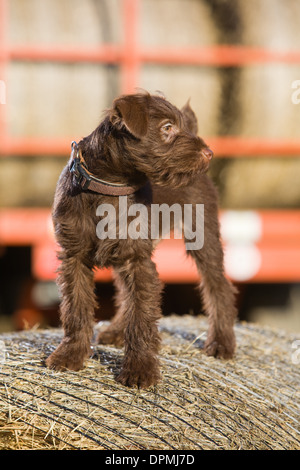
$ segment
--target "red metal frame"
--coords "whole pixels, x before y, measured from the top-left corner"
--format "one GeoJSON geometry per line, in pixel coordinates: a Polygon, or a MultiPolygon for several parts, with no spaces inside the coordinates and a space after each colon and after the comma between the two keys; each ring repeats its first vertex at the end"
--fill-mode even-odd
{"type": "MultiPolygon", "coordinates": [[[[261,262],[256,272],[246,282],[300,282],[300,211],[292,210],[282,211],[256,211],[261,224],[261,232],[258,239],[253,241],[253,246],[257,247],[261,255],[261,262]]],[[[56,248],[51,219],[50,209],[31,209],[0,209],[0,216],[1,227],[0,234],[0,245],[33,246],[32,270],[35,277],[42,280],[55,279],[55,272],[58,266],[56,256],[56,248]]],[[[166,282],[197,282],[198,275],[194,264],[185,256],[182,240],[163,240],[155,252],[155,259],[161,278],[166,282]]],[[[106,281],[111,280],[110,270],[102,270],[97,272],[96,279],[100,281],[106,281]]],[[[227,247],[225,243],[225,252],[227,247]]]]}
{"type": "MultiPolygon", "coordinates": [[[[107,44],[96,47],[78,47],[54,45],[49,46],[29,45],[12,45],[7,42],[7,27],[9,19],[9,0],[0,0],[0,79],[6,82],[6,68],[9,62],[14,60],[31,61],[110,63],[120,65],[121,83],[121,93],[130,93],[138,86],[140,69],[146,63],[170,65],[229,66],[239,66],[277,62],[291,64],[300,63],[300,51],[277,51],[239,46],[221,46],[178,48],[166,47],[145,47],[138,43],[138,33],[140,0],[122,0],[123,42],[117,45],[107,44]]],[[[258,211],[264,229],[261,239],[256,242],[261,254],[261,267],[251,280],[266,281],[300,281],[300,211],[258,211]]],[[[53,237],[49,215],[49,210],[37,209],[22,209],[0,210],[0,245],[22,245],[27,244],[33,246],[33,274],[41,279],[54,277],[55,258],[53,237]]],[[[300,139],[291,140],[279,140],[233,137],[211,137],[206,139],[217,157],[234,157],[270,155],[274,157],[283,155],[296,157],[300,156],[300,139]]],[[[0,156],[16,155],[25,157],[29,155],[43,155],[64,156],[69,154],[71,141],[78,136],[62,138],[31,138],[23,137],[13,138],[8,134],[7,123],[7,110],[9,105],[0,105],[0,156]]],[[[181,255],[182,251],[181,242],[176,240],[163,242],[156,255],[159,270],[163,279],[170,282],[194,282],[197,277],[194,267],[186,263],[181,255]]],[[[110,273],[106,271],[97,275],[98,279],[105,280],[110,279],[110,273]]]]}

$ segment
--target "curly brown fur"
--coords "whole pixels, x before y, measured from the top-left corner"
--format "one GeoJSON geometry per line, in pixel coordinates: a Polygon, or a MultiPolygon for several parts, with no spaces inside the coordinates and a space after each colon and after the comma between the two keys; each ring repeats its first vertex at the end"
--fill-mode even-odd
{"type": "MultiPolygon", "coordinates": [[[[127,198],[128,209],[132,204],[143,203],[150,213],[151,204],[204,204],[204,246],[198,250],[189,250],[188,254],[194,258],[202,280],[201,289],[204,304],[209,320],[208,336],[205,347],[207,354],[225,358],[232,357],[235,347],[233,327],[236,314],[234,303],[234,288],[224,275],[222,247],[220,241],[216,192],[206,173],[212,153],[202,139],[197,136],[197,120],[188,103],[181,111],[163,98],[145,93],[118,97],[96,130],[78,144],[89,170],[96,176],[107,181],[141,186],[139,190],[127,198]]],[[[116,238],[98,239],[96,232],[98,218],[96,214],[97,207],[104,203],[112,205],[118,211],[121,197],[108,196],[81,189],[67,165],[60,176],[54,200],[53,215],[56,238],[61,248],[60,256],[61,262],[58,284],[62,294],[61,317],[64,333],[62,342],[46,361],[49,368],[78,370],[84,367],[84,361],[91,355],[90,344],[93,332],[95,304],[93,267],[113,267],[117,295],[117,313],[109,326],[99,334],[98,342],[124,345],[124,359],[117,379],[123,384],[129,386],[147,387],[156,383],[160,376],[158,358],[160,340],[157,323],[161,315],[161,285],[152,256],[155,245],[150,236],[151,217],[149,217],[148,238],[124,239],[119,237],[119,220],[117,216],[116,238]]]]}

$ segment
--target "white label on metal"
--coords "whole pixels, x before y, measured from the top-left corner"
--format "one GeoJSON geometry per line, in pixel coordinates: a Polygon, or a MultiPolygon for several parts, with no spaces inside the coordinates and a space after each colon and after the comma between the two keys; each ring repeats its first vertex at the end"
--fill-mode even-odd
{"type": "Polygon", "coordinates": [[[220,221],[221,229],[221,233],[222,239],[226,242],[232,243],[251,242],[256,242],[261,238],[262,234],[262,221],[260,216],[257,212],[253,211],[225,211],[221,216],[220,221]]]}
{"type": "Polygon", "coordinates": [[[242,282],[247,281],[253,278],[258,272],[261,266],[261,254],[259,250],[255,245],[251,244],[242,244],[232,245],[230,244],[225,246],[225,253],[224,260],[225,270],[231,279],[242,282]]]}

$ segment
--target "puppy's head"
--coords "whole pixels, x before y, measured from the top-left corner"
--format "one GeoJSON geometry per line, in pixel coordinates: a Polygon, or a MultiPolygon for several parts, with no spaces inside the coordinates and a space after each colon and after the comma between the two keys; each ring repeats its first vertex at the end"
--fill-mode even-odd
{"type": "Polygon", "coordinates": [[[197,136],[197,119],[188,102],[181,110],[177,108],[161,96],[151,95],[147,93],[141,93],[130,95],[124,95],[114,101],[113,107],[109,114],[111,123],[116,131],[116,138],[122,138],[129,157],[137,170],[145,174],[155,184],[177,187],[188,183],[190,179],[197,173],[206,172],[213,154],[203,140],[197,136]]]}

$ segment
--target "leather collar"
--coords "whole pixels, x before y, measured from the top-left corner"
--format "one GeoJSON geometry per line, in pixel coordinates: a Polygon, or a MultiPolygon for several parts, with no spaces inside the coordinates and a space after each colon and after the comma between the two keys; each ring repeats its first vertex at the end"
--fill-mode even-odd
{"type": "Polygon", "coordinates": [[[115,196],[121,196],[133,194],[135,192],[141,187],[139,186],[129,186],[124,184],[108,182],[98,178],[94,175],[87,169],[87,165],[82,155],[81,150],[78,145],[74,140],[71,144],[71,160],[69,170],[74,175],[77,182],[83,190],[90,190],[101,194],[115,196]]]}

